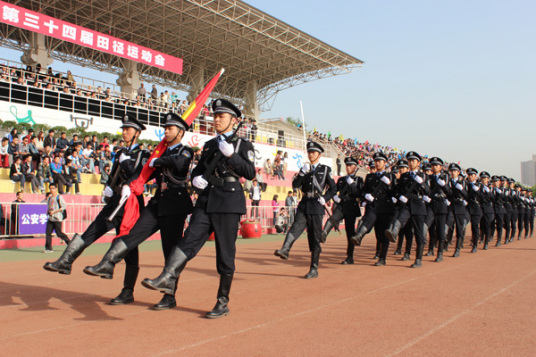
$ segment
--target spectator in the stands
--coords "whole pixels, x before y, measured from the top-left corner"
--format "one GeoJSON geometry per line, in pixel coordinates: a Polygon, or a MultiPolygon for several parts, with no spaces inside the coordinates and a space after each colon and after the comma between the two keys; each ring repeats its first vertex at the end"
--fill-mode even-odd
{"type": "Polygon", "coordinates": [[[82,142],[82,147],[85,148],[86,148],[88,144],[91,144],[91,140],[89,135],[85,135],[82,142]]]}
{"type": "Polygon", "coordinates": [[[55,230],[56,235],[63,240],[67,244],[71,243],[68,236],[62,232],[61,226],[64,219],[63,211],[66,210],[66,204],[63,198],[58,194],[59,188],[55,184],[51,184],[50,187],[51,196],[48,199],[47,205],[47,209],[48,219],[46,227],[46,234],[45,253],[53,253],[51,242],[52,234],[55,230]]]}
{"type": "Polygon", "coordinates": [[[156,101],[158,98],[158,91],[155,85],[153,83],[151,94],[151,100],[156,101]]]}
{"type": "Polygon", "coordinates": [[[72,138],[69,143],[70,146],[73,146],[74,144],[74,143],[78,142],[78,138],[79,138],[78,134],[74,134],[72,137],[72,138]]]}
{"type": "Polygon", "coordinates": [[[58,155],[54,157],[53,161],[50,165],[51,173],[52,171],[53,182],[57,184],[58,190],[60,194],[64,194],[64,186],[67,186],[67,182],[63,175],[63,167],[60,162],[60,156],[58,155]]]}
{"type": "Polygon", "coordinates": [[[28,131],[27,135],[25,137],[29,138],[28,139],[28,143],[29,141],[30,143],[32,136],[34,136],[34,130],[30,128],[28,131]]]}
{"type": "Polygon", "coordinates": [[[24,136],[21,143],[19,145],[19,153],[20,155],[24,155],[29,153],[29,140],[27,136],[24,136]]]}
{"type": "Polygon", "coordinates": [[[105,136],[104,135],[103,140],[100,145],[102,148],[102,150],[106,150],[110,144],[107,136],[105,136]]]}
{"type": "Polygon", "coordinates": [[[105,150],[103,150],[104,153],[103,158],[104,162],[105,160],[105,164],[107,164],[111,167],[113,164],[113,154],[110,148],[110,146],[107,146],[105,150]]]}
{"type": "Polygon", "coordinates": [[[100,183],[104,185],[106,188],[109,177],[110,171],[110,165],[106,164],[101,172],[101,176],[100,183]]]}
{"type": "Polygon", "coordinates": [[[50,158],[48,157],[44,157],[41,163],[39,164],[37,172],[37,176],[40,184],[40,186],[44,191],[44,184],[47,183],[49,184],[53,182],[52,173],[50,163],[50,158]]]}
{"type": "Polygon", "coordinates": [[[278,208],[279,204],[277,200],[278,200],[278,195],[274,195],[272,201],[273,217],[273,221],[272,225],[275,226],[276,220],[278,213],[278,208]]]}
{"type": "Polygon", "coordinates": [[[261,189],[256,179],[252,179],[252,186],[249,191],[250,195],[250,199],[252,200],[250,218],[258,218],[259,216],[259,206],[261,198],[261,189]]]}
{"type": "Polygon", "coordinates": [[[19,215],[19,204],[24,203],[26,202],[23,199],[24,195],[24,191],[23,190],[19,190],[16,194],[16,199],[11,206],[11,232],[14,232],[14,234],[17,234],[18,232],[16,228],[17,226],[19,215]]]}
{"type": "Polygon", "coordinates": [[[31,141],[29,145],[29,154],[31,155],[33,168],[35,170],[38,166],[39,165],[41,156],[38,148],[37,147],[37,138],[36,136],[32,136],[31,141]]]}
{"type": "Polygon", "coordinates": [[[282,207],[279,211],[279,214],[278,214],[274,225],[276,229],[277,233],[282,233],[286,234],[287,230],[289,226],[288,222],[286,209],[282,207]]]}
{"type": "Polygon", "coordinates": [[[9,168],[9,139],[7,138],[3,138],[2,141],[0,148],[0,167],[5,168],[9,168]]]}
{"type": "MultiPolygon", "coordinates": [[[[31,183],[31,187],[32,193],[38,193],[40,184],[38,179],[36,176],[36,172],[32,167],[32,157],[29,153],[28,155],[24,156],[24,160],[22,164],[21,165],[21,170],[25,178],[25,182],[29,182],[31,183]]],[[[44,193],[44,190],[43,192],[40,193],[44,193]]]]}
{"type": "Polygon", "coordinates": [[[273,167],[272,167],[270,159],[266,159],[264,166],[264,172],[267,176],[267,178],[269,178],[273,176],[273,167]]]}
{"type": "Polygon", "coordinates": [[[103,171],[104,166],[104,162],[102,154],[102,148],[99,146],[97,146],[96,150],[95,150],[92,152],[90,157],[93,159],[94,163],[94,167],[98,167],[99,169],[99,173],[103,171]]]}
{"type": "Polygon", "coordinates": [[[42,130],[38,132],[37,139],[36,147],[37,147],[39,151],[43,151],[44,147],[44,133],[42,130]]]}
{"type": "Polygon", "coordinates": [[[118,141],[116,138],[113,138],[111,144],[110,143],[110,148],[112,151],[112,153],[115,149],[117,145],[118,141]]]}
{"type": "Polygon", "coordinates": [[[265,183],[263,178],[261,169],[259,168],[257,171],[255,179],[256,179],[260,187],[262,192],[265,192],[267,187],[267,184],[265,183]]]}
{"type": "Polygon", "coordinates": [[[13,160],[13,164],[11,165],[10,172],[10,177],[11,181],[20,183],[21,190],[24,190],[25,177],[24,177],[21,166],[21,160],[20,156],[15,156],[13,160]]]}
{"type": "Polygon", "coordinates": [[[48,135],[44,140],[44,146],[45,146],[49,145],[53,152],[56,148],[56,141],[57,141],[54,135],[55,135],[55,133],[54,129],[50,129],[48,133],[48,135]]]}
{"type": "Polygon", "coordinates": [[[97,135],[93,135],[91,140],[92,148],[94,151],[97,150],[97,149],[100,145],[98,141],[98,139],[97,135]]]}
{"type": "Polygon", "coordinates": [[[18,130],[15,128],[13,128],[10,132],[7,137],[8,137],[10,144],[16,136],[17,138],[18,136],[18,130]]]}
{"type": "Polygon", "coordinates": [[[73,177],[75,173],[76,175],[77,180],[80,184],[81,180],[81,175],[83,166],[81,165],[79,157],[79,151],[75,150],[73,150],[72,154],[68,157],[71,161],[72,165],[71,164],[71,168],[73,172],[73,177]]]}
{"type": "Polygon", "coordinates": [[[92,155],[93,152],[91,143],[87,143],[87,144],[84,150],[82,150],[81,155],[79,155],[80,164],[85,168],[87,172],[94,173],[95,171],[95,161],[92,155]]]}
{"type": "Polygon", "coordinates": [[[146,95],[146,88],[145,88],[143,83],[141,83],[141,84],[137,91],[138,96],[141,101],[145,101],[146,95]]]}
{"type": "Polygon", "coordinates": [[[50,145],[45,145],[43,152],[41,154],[41,160],[42,160],[46,157],[48,157],[50,162],[52,161],[52,157],[53,153],[52,152],[52,147],[51,149],[50,145]]]}
{"type": "MultiPolygon", "coordinates": [[[[80,194],[79,183],[77,176],[77,173],[74,167],[73,168],[73,163],[71,159],[66,159],[65,165],[63,167],[63,176],[67,182],[67,186],[72,187],[73,183],[75,187],[75,192],[77,195],[80,194]]],[[[73,193],[70,191],[69,189],[69,193],[73,193]]]]}
{"type": "Polygon", "coordinates": [[[61,132],[60,137],[57,142],[56,145],[56,149],[59,150],[63,151],[66,150],[69,145],[69,141],[66,137],[66,133],[65,132],[61,132]]]}
{"type": "Polygon", "coordinates": [[[10,162],[12,163],[14,162],[14,158],[15,156],[19,156],[19,140],[18,136],[15,136],[9,146],[8,151],[8,152],[10,156],[10,162]]]}

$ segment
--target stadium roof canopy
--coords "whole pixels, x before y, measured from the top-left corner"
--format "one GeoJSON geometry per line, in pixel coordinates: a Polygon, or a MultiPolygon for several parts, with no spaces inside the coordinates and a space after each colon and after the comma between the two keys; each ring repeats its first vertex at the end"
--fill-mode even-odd
{"type": "MultiPolygon", "coordinates": [[[[194,83],[195,77],[202,73],[206,81],[222,67],[227,70],[215,89],[215,93],[241,102],[245,101],[247,88],[255,82],[256,101],[263,109],[267,109],[278,92],[287,88],[317,79],[349,73],[363,62],[241,1],[218,0],[14,0],[10,3],[113,36],[184,59],[183,76],[138,63],[139,74],[143,80],[188,92],[194,83]]],[[[53,58],[108,72],[120,74],[123,70],[121,58],[67,42],[47,37],[46,44],[53,58]]],[[[0,33],[3,45],[23,50],[28,46],[30,32],[0,23],[0,33]]]]}

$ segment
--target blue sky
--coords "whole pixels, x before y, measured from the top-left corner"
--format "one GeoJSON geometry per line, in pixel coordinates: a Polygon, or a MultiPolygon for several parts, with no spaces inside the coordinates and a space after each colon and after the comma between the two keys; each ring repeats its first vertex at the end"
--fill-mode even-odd
{"type": "MultiPolygon", "coordinates": [[[[536,42],[536,1],[457,1],[416,0],[396,1],[314,1],[248,0],[249,4],[365,62],[364,66],[350,74],[307,83],[279,93],[270,111],[262,114],[262,118],[285,117],[300,117],[299,100],[303,101],[306,120],[309,128],[315,127],[320,131],[375,142],[444,158],[449,161],[459,161],[464,166],[520,178],[520,161],[530,160],[536,149],[534,137],[536,129],[536,42]]],[[[77,74],[97,77],[115,83],[116,76],[83,69],[76,69],[77,74]]],[[[13,51],[3,51],[2,58],[19,60],[20,54],[13,51]]],[[[56,61],[51,66],[60,71],[74,66],[56,61]]]]}

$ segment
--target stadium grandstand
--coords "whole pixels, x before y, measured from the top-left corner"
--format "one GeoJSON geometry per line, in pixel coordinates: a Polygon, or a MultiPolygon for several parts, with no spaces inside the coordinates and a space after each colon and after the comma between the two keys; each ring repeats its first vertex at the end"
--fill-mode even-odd
{"type": "MultiPolygon", "coordinates": [[[[98,155],[79,152],[77,165],[66,188],[69,217],[63,230],[69,234],[83,231],[100,209],[106,166],[114,162],[114,152],[121,144],[117,121],[126,113],[133,114],[149,128],[141,137],[148,150],[161,140],[163,133],[161,125],[166,112],[173,111],[181,114],[213,75],[222,67],[226,70],[210,97],[224,97],[239,104],[244,114],[243,124],[240,134],[255,142],[255,161],[263,187],[260,216],[264,228],[271,228],[273,196],[278,195],[283,206],[292,177],[299,169],[305,157],[303,150],[306,140],[322,141],[326,148],[324,162],[333,165],[349,144],[345,139],[305,132],[304,128],[281,119],[260,119],[260,112],[270,108],[277,94],[285,89],[311,81],[337,75],[346,74],[361,66],[363,62],[241,1],[72,1],[67,5],[61,1],[21,1],[1,2],[0,45],[4,47],[21,51],[20,62],[0,58],[0,129],[8,140],[0,171],[0,200],[3,212],[2,236],[9,237],[23,236],[23,225],[38,222],[40,215],[23,218],[18,209],[21,204],[12,204],[16,192],[22,190],[26,193],[21,201],[36,203],[43,201],[48,182],[40,155],[49,129],[55,129],[55,138],[60,140],[60,133],[65,132],[69,145],[61,151],[72,158],[72,144],[83,142],[83,150],[94,138],[103,150],[98,155]],[[147,61],[148,57],[137,60],[119,54],[116,41],[134,46],[149,48],[157,54],[180,60],[182,65],[176,71],[147,61]],[[37,184],[30,178],[23,184],[13,176],[13,158],[29,151],[32,135],[37,137],[36,147],[40,151],[32,162],[37,184]],[[116,83],[108,83],[75,74],[78,65],[118,75],[116,83]],[[108,37],[110,50],[97,49],[77,40],[76,33],[92,32],[95,38],[108,37]],[[54,61],[73,63],[72,69],[63,73],[54,69],[54,61]],[[155,97],[151,88],[154,84],[171,89],[155,97]],[[186,93],[185,98],[179,98],[174,91],[186,93]]],[[[207,103],[183,140],[185,144],[198,148],[213,135],[212,113],[207,103]]],[[[150,181],[146,188],[146,196],[154,192],[150,181]]],[[[251,183],[243,182],[247,189],[251,183]]],[[[361,146],[365,153],[369,148],[361,146]]]]}

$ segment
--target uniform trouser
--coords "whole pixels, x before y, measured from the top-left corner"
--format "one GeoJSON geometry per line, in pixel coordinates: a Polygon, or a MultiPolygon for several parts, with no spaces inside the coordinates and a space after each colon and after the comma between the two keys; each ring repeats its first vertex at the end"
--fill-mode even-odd
{"type": "Polygon", "coordinates": [[[530,234],[531,236],[533,235],[534,225],[535,217],[535,213],[536,213],[534,209],[531,209],[529,215],[530,234]]]}
{"type": "MultiPolygon", "coordinates": [[[[338,225],[340,224],[344,217],[343,208],[339,205],[337,205],[335,209],[333,211],[331,216],[333,221],[338,225]]],[[[324,230],[327,236],[333,228],[334,228],[332,223],[331,223],[329,219],[325,222],[324,229],[324,230]]],[[[348,225],[346,228],[347,235],[348,237],[348,225]]],[[[354,232],[356,231],[355,230],[352,226],[353,232],[354,232]]],[[[354,220],[354,225],[355,223],[355,218],[354,220]]]]}
{"type": "Polygon", "coordinates": [[[518,210],[518,223],[517,221],[518,227],[518,238],[521,237],[525,224],[525,211],[524,209],[522,210],[518,210]]]}
{"type": "MultiPolygon", "coordinates": [[[[369,219],[375,217],[373,224],[375,231],[375,235],[378,243],[380,243],[380,253],[379,258],[386,260],[387,252],[389,247],[390,241],[385,234],[385,230],[389,227],[389,224],[391,220],[391,214],[378,214],[374,213],[369,216],[369,219]]],[[[366,214],[362,221],[364,220],[367,215],[366,214]]]]}
{"type": "Polygon", "coordinates": [[[510,237],[511,229],[512,211],[507,209],[506,212],[503,217],[503,226],[505,230],[505,241],[508,241],[510,237]]]}
{"type": "MultiPolygon", "coordinates": [[[[375,208],[371,208],[367,207],[365,211],[365,213],[359,224],[360,226],[365,228],[368,234],[375,226],[375,223],[377,219],[377,215],[374,209],[375,208]]],[[[391,217],[390,214],[389,217],[391,217]]]]}
{"type": "Polygon", "coordinates": [[[524,223],[525,231],[525,237],[528,237],[530,230],[530,210],[527,209],[525,213],[525,219],[524,223]]]}
{"type": "Polygon", "coordinates": [[[504,221],[504,218],[505,214],[503,213],[495,212],[494,220],[493,221],[491,227],[490,237],[490,241],[492,240],[494,235],[495,229],[497,230],[497,243],[501,242],[502,237],[504,221]]]}
{"type": "Polygon", "coordinates": [[[482,218],[482,214],[473,214],[470,216],[471,224],[472,242],[473,246],[477,246],[479,241],[480,235],[480,222],[482,218]]]}
{"type": "Polygon", "coordinates": [[[416,254],[416,259],[422,259],[424,247],[426,243],[426,239],[424,234],[425,228],[425,223],[426,215],[411,215],[411,222],[416,242],[417,247],[416,254]]]}
{"type": "Polygon", "coordinates": [[[432,237],[432,231],[434,232],[434,236],[436,237],[438,245],[438,254],[443,252],[444,245],[446,240],[447,229],[446,219],[447,221],[447,214],[435,214],[433,229],[430,232],[432,237]]]}
{"type": "Polygon", "coordinates": [[[467,224],[467,214],[455,214],[451,211],[447,217],[447,224],[450,228],[455,222],[456,228],[456,250],[460,250],[464,240],[465,229],[467,224]]]}
{"type": "MultiPolygon", "coordinates": [[[[410,255],[412,247],[414,236],[413,228],[411,224],[406,224],[401,230],[401,235],[405,238],[406,242],[405,249],[405,254],[406,254],[410,255]]],[[[400,243],[400,247],[402,247],[402,243],[400,243]]]]}
{"type": "Polygon", "coordinates": [[[510,238],[514,239],[513,238],[515,237],[517,224],[518,218],[518,213],[517,208],[513,210],[512,209],[511,222],[510,220],[511,228],[511,234],[510,238]]]}
{"type": "Polygon", "coordinates": [[[481,219],[480,224],[480,231],[484,240],[485,245],[486,244],[490,242],[492,238],[491,233],[491,226],[495,216],[493,212],[487,212],[489,213],[484,212],[481,219]]]}
{"type": "Polygon", "coordinates": [[[214,232],[215,236],[217,272],[221,275],[230,275],[234,273],[235,269],[236,242],[238,231],[238,227],[241,214],[237,213],[208,213],[202,208],[194,208],[189,225],[185,232],[184,236],[176,246],[183,251],[189,260],[194,258],[212,233],[214,232]]]}
{"type": "MultiPolygon", "coordinates": [[[[123,218],[124,208],[120,209],[112,221],[107,219],[115,209],[118,202],[118,200],[114,200],[105,206],[82,235],[82,238],[85,243],[85,247],[87,247],[97,240],[109,231],[115,228],[117,236],[119,234],[120,226],[123,218]]],[[[130,250],[124,260],[126,264],[137,267],[139,263],[139,253],[138,249],[130,250]]],[[[140,205],[141,209],[144,205],[140,205]]]]}
{"type": "Polygon", "coordinates": [[[56,235],[68,244],[69,243],[69,239],[67,235],[66,234],[62,232],[61,228],[62,226],[62,222],[57,222],[48,220],[46,226],[46,236],[45,249],[48,250],[52,250],[51,240],[52,238],[52,232],[55,231],[56,235]]]}
{"type": "Polygon", "coordinates": [[[430,205],[426,205],[427,209],[427,213],[424,220],[425,227],[424,228],[424,233],[425,243],[426,241],[426,236],[429,232],[430,238],[429,250],[433,250],[433,248],[436,244],[436,241],[435,236],[431,229],[432,226],[434,222],[434,215],[432,207],[430,205]]]}
{"type": "Polygon", "coordinates": [[[288,235],[292,235],[296,240],[307,227],[307,235],[309,247],[310,252],[321,252],[320,241],[322,230],[322,219],[323,215],[313,214],[307,214],[302,210],[298,210],[293,224],[289,230],[288,235]]]}
{"type": "Polygon", "coordinates": [[[186,215],[179,215],[159,216],[157,208],[155,204],[150,204],[142,210],[139,218],[132,229],[130,230],[129,234],[120,238],[126,244],[129,251],[134,251],[144,241],[159,230],[161,234],[161,241],[164,257],[166,261],[173,248],[182,239],[186,215]]]}
{"type": "Polygon", "coordinates": [[[353,213],[345,214],[344,213],[344,218],[345,226],[347,241],[347,257],[353,257],[355,246],[351,241],[350,238],[356,234],[355,225],[357,219],[357,215],[353,213]]]}

